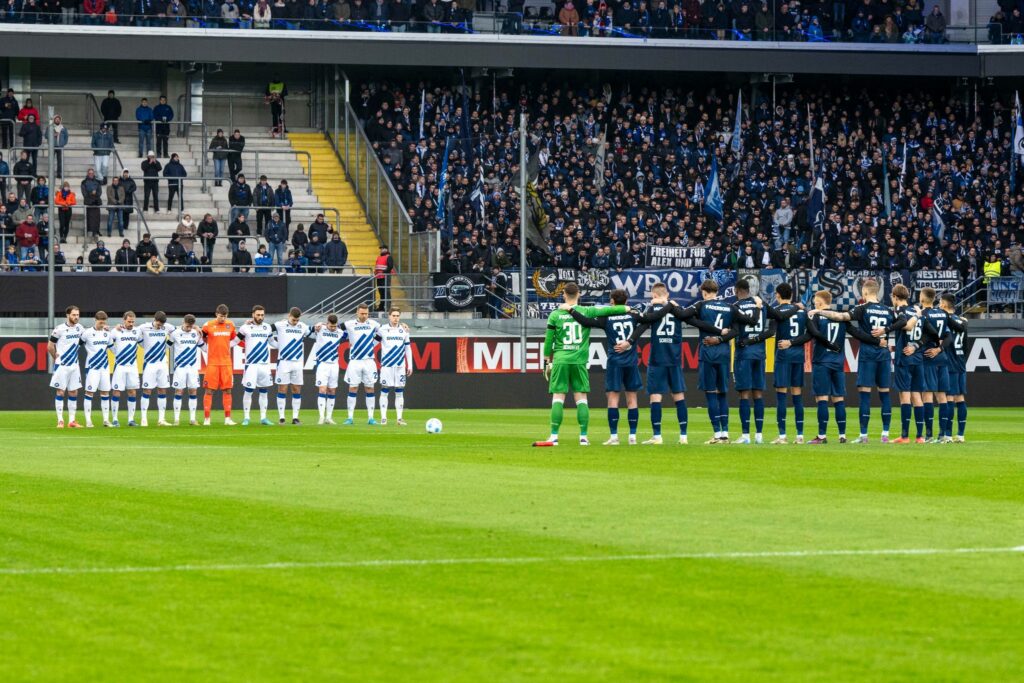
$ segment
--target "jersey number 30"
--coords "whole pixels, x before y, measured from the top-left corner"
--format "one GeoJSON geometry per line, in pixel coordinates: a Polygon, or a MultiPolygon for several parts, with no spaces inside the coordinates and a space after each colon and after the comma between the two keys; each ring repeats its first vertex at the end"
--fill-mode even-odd
{"type": "Polygon", "coordinates": [[[578,323],[574,321],[563,322],[563,344],[581,344],[583,341],[583,333],[582,326],[578,323]]]}

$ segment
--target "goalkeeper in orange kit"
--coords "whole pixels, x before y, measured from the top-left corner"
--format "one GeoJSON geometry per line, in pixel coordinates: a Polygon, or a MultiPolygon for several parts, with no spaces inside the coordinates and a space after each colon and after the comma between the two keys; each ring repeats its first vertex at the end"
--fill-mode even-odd
{"type": "Polygon", "coordinates": [[[227,305],[221,304],[216,309],[216,318],[205,323],[202,328],[208,354],[204,382],[204,426],[209,426],[214,391],[221,391],[225,420],[225,425],[234,425],[231,415],[233,378],[233,367],[231,343],[236,336],[236,329],[234,323],[227,319],[229,312],[227,305]]]}

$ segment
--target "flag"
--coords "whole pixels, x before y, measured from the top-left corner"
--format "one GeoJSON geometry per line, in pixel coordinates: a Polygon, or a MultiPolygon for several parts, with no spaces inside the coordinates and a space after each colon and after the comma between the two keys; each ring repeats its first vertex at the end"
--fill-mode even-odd
{"type": "Polygon", "coordinates": [[[817,176],[816,172],[814,148],[813,131],[812,119],[809,104],[808,106],[808,129],[811,173],[813,177],[817,176]]]}
{"type": "Polygon", "coordinates": [[[936,199],[932,207],[932,214],[931,219],[933,236],[940,241],[944,238],[946,227],[943,219],[942,212],[938,199],[936,199]]]}
{"type": "Polygon", "coordinates": [[[446,139],[442,162],[441,173],[438,196],[437,213],[437,220],[442,229],[447,228],[447,203],[449,151],[451,137],[446,139]]]}
{"type": "Polygon", "coordinates": [[[484,185],[482,179],[482,168],[470,196],[472,204],[482,219],[485,213],[485,196],[484,185]]]}
{"type": "MultiPolygon", "coordinates": [[[[540,173],[541,159],[541,150],[538,144],[536,151],[528,155],[526,173],[527,177],[526,190],[526,195],[523,199],[524,213],[523,220],[524,234],[528,241],[550,254],[550,246],[547,241],[550,230],[548,218],[544,210],[537,188],[537,182],[540,173]]],[[[539,143],[539,139],[535,139],[534,143],[539,143]]]]}
{"type": "Polygon", "coordinates": [[[825,206],[825,200],[823,182],[822,177],[816,177],[808,202],[808,220],[812,228],[812,236],[817,236],[824,246],[825,206]]]}
{"type": "Polygon", "coordinates": [[[891,194],[888,176],[888,158],[884,147],[882,155],[883,159],[883,189],[884,211],[884,215],[887,219],[890,216],[892,208],[891,201],[891,194]]]}
{"type": "Polygon", "coordinates": [[[717,157],[713,155],[711,170],[704,192],[705,197],[704,212],[722,222],[724,218],[723,207],[724,209],[723,200],[720,189],[717,162],[717,157]]]}
{"type": "Polygon", "coordinates": [[[1017,93],[1015,102],[1016,106],[1016,114],[1015,118],[1016,126],[1014,142],[1014,153],[1021,156],[1022,161],[1024,161],[1024,122],[1022,119],[1020,104],[1019,95],[1017,93]]]}
{"type": "Polygon", "coordinates": [[[740,153],[742,149],[741,128],[742,93],[742,90],[740,90],[738,95],[735,118],[731,142],[731,148],[734,153],[740,153]]]}
{"type": "Polygon", "coordinates": [[[902,163],[899,181],[899,190],[900,200],[901,202],[904,195],[904,180],[907,164],[907,144],[905,140],[903,148],[902,163]]]}
{"type": "Polygon", "coordinates": [[[473,160],[474,148],[471,137],[471,132],[469,109],[468,87],[466,85],[464,69],[460,69],[462,84],[462,107],[461,136],[463,139],[463,147],[467,163],[472,164],[473,160]]]}
{"type": "Polygon", "coordinates": [[[421,98],[419,116],[419,139],[421,140],[425,137],[424,134],[425,110],[425,97],[426,93],[425,88],[421,91],[421,98]]]}
{"type": "Polygon", "coordinates": [[[594,167],[595,179],[595,185],[598,191],[599,197],[603,197],[603,190],[605,186],[605,176],[607,149],[607,125],[601,132],[601,138],[596,152],[595,169],[594,167]]]}

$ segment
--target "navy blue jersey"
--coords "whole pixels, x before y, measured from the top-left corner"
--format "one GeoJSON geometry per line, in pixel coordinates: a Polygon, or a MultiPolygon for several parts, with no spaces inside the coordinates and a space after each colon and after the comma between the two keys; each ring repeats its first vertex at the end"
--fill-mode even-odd
{"type": "Polygon", "coordinates": [[[808,328],[815,340],[812,358],[813,364],[836,369],[843,369],[845,340],[847,329],[847,323],[843,322],[831,321],[821,317],[808,321],[808,328]]]}
{"type": "Polygon", "coordinates": [[[895,366],[919,366],[922,362],[922,326],[919,320],[914,328],[908,331],[905,326],[908,320],[916,317],[915,311],[910,305],[898,307],[895,311],[895,319],[892,328],[897,330],[895,338],[895,366]],[[913,355],[908,356],[904,354],[904,349],[912,344],[918,348],[913,355]]]}
{"type": "MultiPolygon", "coordinates": [[[[922,321],[924,325],[922,337],[923,347],[926,350],[941,347],[951,333],[949,325],[948,314],[940,308],[927,308],[922,311],[922,321]]],[[[926,362],[947,365],[947,353],[941,353],[933,359],[926,358],[926,362]]]]}
{"type": "Polygon", "coordinates": [[[949,355],[948,361],[950,368],[959,372],[966,372],[967,324],[967,319],[956,315],[949,315],[949,325],[953,334],[952,351],[949,355]]]}
{"type": "Polygon", "coordinates": [[[735,355],[735,360],[766,360],[765,340],[775,335],[775,322],[769,318],[768,307],[764,306],[759,310],[753,298],[749,297],[737,301],[735,305],[743,314],[755,319],[754,324],[745,324],[737,339],[737,343],[735,355]]]}
{"type": "Polygon", "coordinates": [[[691,317],[704,323],[704,327],[700,328],[699,336],[701,340],[699,358],[701,362],[728,363],[730,356],[730,348],[727,343],[723,343],[712,346],[704,345],[703,340],[708,337],[721,337],[724,342],[736,336],[738,332],[739,323],[751,323],[755,321],[741,312],[735,305],[719,299],[699,301],[686,309],[680,314],[684,318],[691,317]],[[721,329],[729,328],[730,332],[723,335],[721,329]]]}
{"type": "MultiPolygon", "coordinates": [[[[681,346],[683,334],[683,323],[673,315],[665,315],[651,324],[651,345],[648,366],[681,366],[681,346]]],[[[645,312],[648,316],[658,313],[668,305],[664,304],[651,304],[645,312]]]]}
{"type": "MultiPolygon", "coordinates": [[[[873,328],[889,328],[895,319],[895,315],[889,307],[877,302],[866,302],[848,310],[852,322],[856,322],[862,332],[871,335],[873,328]]],[[[862,342],[858,358],[866,361],[881,362],[891,361],[891,354],[887,343],[885,347],[879,345],[876,338],[873,344],[863,343],[867,340],[859,338],[862,342]]]]}
{"type": "Polygon", "coordinates": [[[629,341],[635,330],[642,327],[639,314],[632,311],[622,314],[617,314],[609,316],[588,317],[573,308],[569,314],[584,327],[604,329],[606,337],[605,343],[608,367],[634,367],[638,365],[638,356],[635,345],[631,345],[628,350],[621,352],[614,350],[617,343],[624,341],[629,341]]]}
{"type": "Polygon", "coordinates": [[[802,339],[806,334],[807,328],[807,313],[794,304],[790,303],[784,303],[768,310],[768,315],[773,319],[778,321],[776,329],[776,342],[789,341],[793,345],[787,349],[776,349],[776,363],[803,363],[805,355],[802,339]]]}

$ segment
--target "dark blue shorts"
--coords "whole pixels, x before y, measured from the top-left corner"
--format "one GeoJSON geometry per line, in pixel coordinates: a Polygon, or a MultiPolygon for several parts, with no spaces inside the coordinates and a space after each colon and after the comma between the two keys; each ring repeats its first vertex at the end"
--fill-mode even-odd
{"type": "Polygon", "coordinates": [[[923,363],[924,373],[924,391],[946,393],[949,387],[948,367],[944,364],[932,363],[923,363]]]}
{"type": "Polygon", "coordinates": [[[728,380],[729,372],[728,361],[715,362],[701,361],[699,375],[699,390],[707,392],[717,392],[724,393],[728,392],[728,380]]]}
{"type": "Polygon", "coordinates": [[[734,375],[735,387],[738,391],[757,390],[763,391],[765,388],[765,361],[760,359],[743,359],[734,361],[734,375]]]}
{"type": "Polygon", "coordinates": [[[892,365],[891,361],[881,361],[861,360],[858,363],[857,380],[857,387],[883,388],[888,389],[892,387],[892,365]]]}
{"type": "Polygon", "coordinates": [[[686,391],[686,387],[681,366],[676,365],[674,366],[649,366],[647,376],[647,390],[649,394],[682,393],[686,391]]]}
{"type": "Polygon", "coordinates": [[[630,366],[609,366],[606,371],[605,378],[605,388],[606,392],[619,392],[623,391],[634,392],[638,391],[642,386],[642,380],[638,365],[632,365],[630,366]]]}
{"type": "Polygon", "coordinates": [[[802,388],[804,381],[804,363],[802,360],[798,362],[776,362],[774,373],[774,384],[776,388],[802,388]]]}
{"type": "Polygon", "coordinates": [[[967,372],[958,369],[948,368],[948,380],[949,382],[947,394],[953,396],[962,395],[966,396],[967,380],[967,372]]]}
{"type": "Polygon", "coordinates": [[[812,388],[814,396],[824,396],[841,397],[845,396],[845,375],[843,370],[839,369],[816,365],[812,367],[812,388]]]}
{"type": "Polygon", "coordinates": [[[896,365],[895,370],[893,388],[900,392],[920,392],[924,391],[924,371],[922,365],[896,365]]]}

